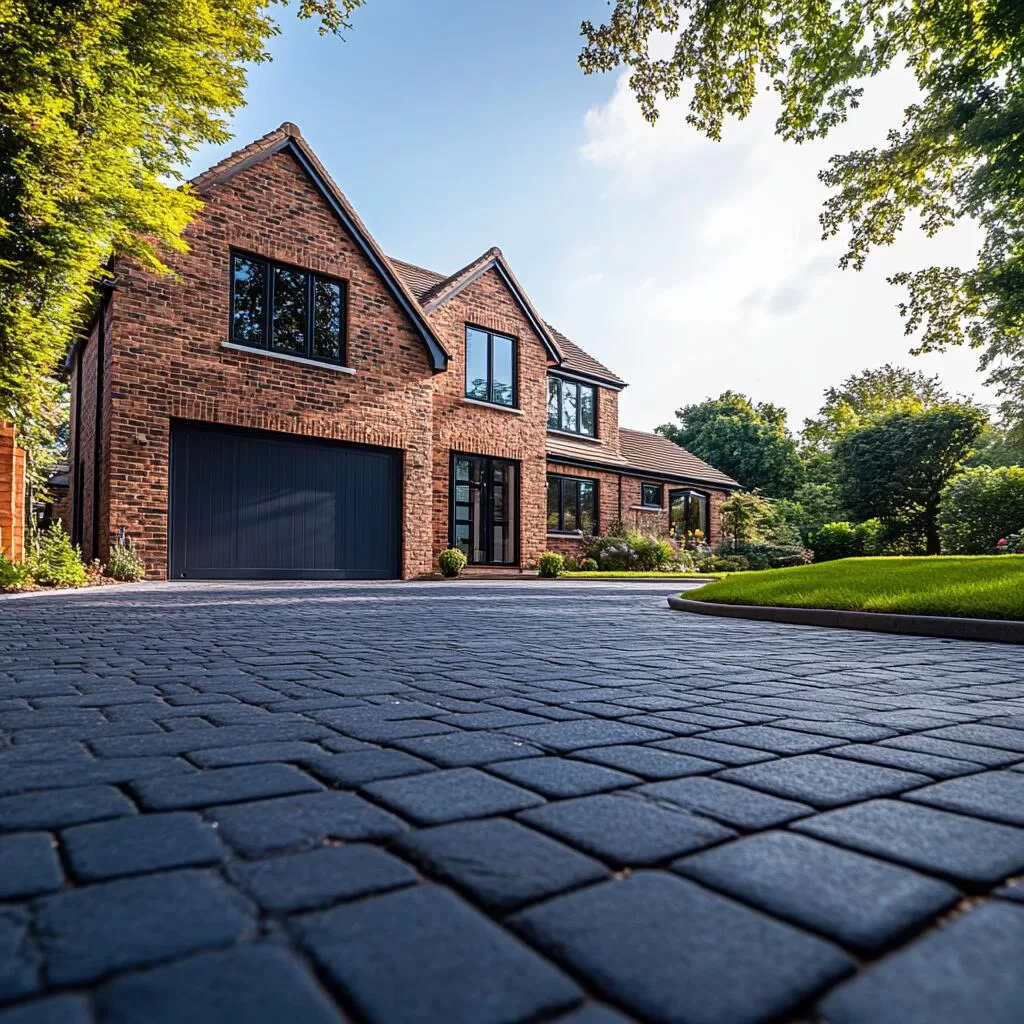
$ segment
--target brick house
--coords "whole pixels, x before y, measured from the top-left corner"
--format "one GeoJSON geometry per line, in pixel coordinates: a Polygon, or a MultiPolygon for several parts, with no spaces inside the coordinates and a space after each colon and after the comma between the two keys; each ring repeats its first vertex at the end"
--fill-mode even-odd
{"type": "Polygon", "coordinates": [[[603,532],[614,520],[663,531],[684,526],[717,536],[719,505],[737,483],[664,438],[618,427],[618,395],[626,383],[543,321],[498,249],[491,249],[453,275],[438,274],[386,256],[294,126],[286,123],[193,180],[206,205],[186,233],[189,250],[173,258],[174,277],[159,276],[123,261],[103,294],[91,327],[67,356],[72,388],[70,530],[87,558],[104,557],[120,528],[132,536],[153,578],[410,578],[434,571],[438,552],[454,543],[478,566],[526,568],[547,549],[573,553],[583,532],[603,532]]]}

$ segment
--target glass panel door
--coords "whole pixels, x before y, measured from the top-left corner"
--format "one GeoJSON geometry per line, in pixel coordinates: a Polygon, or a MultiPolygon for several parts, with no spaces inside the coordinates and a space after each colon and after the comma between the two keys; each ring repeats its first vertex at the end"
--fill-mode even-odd
{"type": "Polygon", "coordinates": [[[518,466],[513,462],[479,456],[454,455],[453,462],[451,504],[452,512],[452,544],[465,554],[471,565],[513,565],[517,562],[518,466]]]}

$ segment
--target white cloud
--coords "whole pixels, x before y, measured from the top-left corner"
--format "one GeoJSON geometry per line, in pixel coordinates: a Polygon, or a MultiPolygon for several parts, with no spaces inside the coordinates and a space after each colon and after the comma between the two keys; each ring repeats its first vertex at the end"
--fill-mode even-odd
{"type": "Polygon", "coordinates": [[[644,122],[623,74],[609,103],[586,112],[580,169],[604,195],[600,221],[582,228],[562,262],[552,318],[632,384],[622,398],[623,423],[647,428],[667,419],[676,406],[731,388],[787,406],[794,426],[817,409],[823,389],[856,371],[890,361],[940,373],[951,389],[991,401],[975,371],[976,355],[968,350],[914,360],[895,306],[901,295],[884,280],[888,273],[930,264],[971,261],[980,239],[974,226],[963,225],[930,240],[910,230],[890,249],[873,253],[863,273],[836,269],[843,239],[822,240],[817,217],[826,192],[816,175],[833,153],[882,142],[913,95],[913,81],[903,72],[877,79],[861,109],[828,139],[797,146],[774,137],[774,98],[764,96],[746,122],[727,125],[724,142],[712,143],[686,124],[681,103],[667,104],[656,127],[644,122]]]}

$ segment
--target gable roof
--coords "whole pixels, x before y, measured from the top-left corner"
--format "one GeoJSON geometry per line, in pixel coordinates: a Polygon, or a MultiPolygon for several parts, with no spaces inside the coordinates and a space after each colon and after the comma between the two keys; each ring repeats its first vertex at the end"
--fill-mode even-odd
{"type": "Polygon", "coordinates": [[[296,125],[285,122],[276,129],[237,151],[193,179],[190,183],[195,191],[202,194],[228,181],[239,173],[279,153],[287,152],[297,161],[341,222],[351,235],[415,327],[426,347],[434,372],[445,370],[450,356],[427,320],[419,298],[385,255],[342,192],[305,141],[296,125]]]}
{"type": "Polygon", "coordinates": [[[581,376],[617,390],[627,386],[624,381],[540,317],[532,303],[519,284],[500,249],[494,246],[451,275],[445,275],[389,256],[394,269],[420,301],[428,315],[461,292],[466,287],[493,267],[497,270],[544,342],[553,360],[561,370],[581,376]]]}
{"type": "Polygon", "coordinates": [[[712,483],[731,488],[740,487],[738,482],[705,462],[661,434],[644,432],[625,428],[619,428],[620,452],[630,466],[647,470],[656,475],[673,476],[705,483],[712,483]]]}

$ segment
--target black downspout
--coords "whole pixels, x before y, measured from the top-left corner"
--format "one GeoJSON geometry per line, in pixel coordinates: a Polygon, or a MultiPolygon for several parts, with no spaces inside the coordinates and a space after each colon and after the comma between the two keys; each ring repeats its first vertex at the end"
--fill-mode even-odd
{"type": "Polygon", "coordinates": [[[621,526],[622,522],[622,476],[620,473],[618,476],[618,520],[621,526]]]}
{"type": "Polygon", "coordinates": [[[109,287],[103,287],[97,327],[96,380],[95,405],[95,419],[93,483],[92,542],[91,558],[95,559],[99,557],[100,519],[101,436],[103,421],[102,406],[106,332],[105,324],[107,307],[109,302],[110,292],[109,287]]]}

